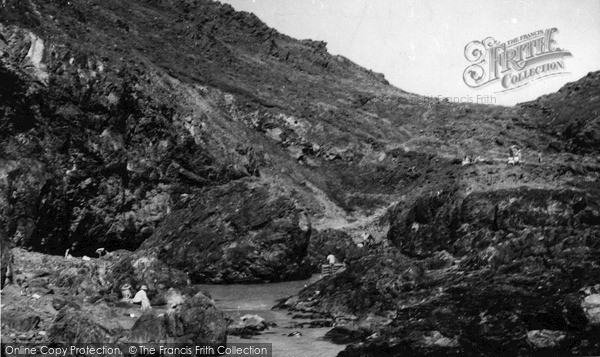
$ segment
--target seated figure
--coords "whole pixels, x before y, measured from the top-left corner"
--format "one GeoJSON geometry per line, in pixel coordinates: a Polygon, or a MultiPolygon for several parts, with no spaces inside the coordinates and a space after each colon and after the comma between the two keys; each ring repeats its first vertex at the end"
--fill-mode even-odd
{"type": "Polygon", "coordinates": [[[151,309],[151,307],[149,299],[146,292],[149,288],[145,285],[142,285],[131,301],[133,303],[140,303],[141,305],[141,309],[145,311],[146,310],[151,309]]]}

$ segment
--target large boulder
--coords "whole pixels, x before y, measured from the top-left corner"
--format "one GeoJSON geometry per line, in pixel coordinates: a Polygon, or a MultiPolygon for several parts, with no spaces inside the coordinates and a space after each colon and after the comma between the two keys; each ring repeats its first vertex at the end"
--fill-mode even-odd
{"type": "Polygon", "coordinates": [[[156,254],[149,251],[141,251],[127,254],[114,262],[108,275],[111,282],[111,292],[119,294],[121,288],[124,284],[128,284],[135,288],[146,284],[152,294],[158,290],[173,288],[181,289],[189,286],[190,282],[188,275],[183,272],[168,265],[156,257],[156,254]]]}
{"type": "Polygon", "coordinates": [[[133,326],[126,341],[134,344],[147,343],[176,343],[198,345],[222,345],[226,343],[226,322],[223,312],[219,311],[211,300],[201,293],[199,293],[187,300],[181,305],[170,309],[164,314],[150,309],[140,317],[133,326]]]}
{"type": "Polygon", "coordinates": [[[244,338],[249,336],[256,335],[272,326],[276,324],[267,322],[264,318],[259,315],[254,315],[248,314],[240,317],[228,325],[227,330],[228,335],[233,335],[240,336],[244,338]]]}
{"type": "Polygon", "coordinates": [[[240,180],[229,184],[206,190],[183,207],[172,212],[160,226],[152,237],[142,245],[140,251],[153,249],[158,250],[158,258],[172,266],[188,273],[192,281],[198,283],[208,282],[217,283],[277,281],[304,278],[310,275],[309,263],[305,259],[311,233],[310,223],[291,198],[281,194],[271,186],[252,180],[240,180]]]}
{"type": "Polygon", "coordinates": [[[63,344],[92,343],[105,343],[103,344],[115,343],[124,334],[124,330],[116,321],[118,317],[115,311],[107,307],[101,309],[97,308],[87,311],[77,307],[64,307],[58,313],[49,332],[49,338],[52,343],[63,344]]]}

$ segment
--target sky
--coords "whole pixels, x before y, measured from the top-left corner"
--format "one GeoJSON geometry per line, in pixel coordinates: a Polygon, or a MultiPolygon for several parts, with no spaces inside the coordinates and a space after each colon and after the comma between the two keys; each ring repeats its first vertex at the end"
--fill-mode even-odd
{"type": "MultiPolygon", "coordinates": [[[[391,84],[406,91],[433,97],[448,97],[453,101],[469,101],[487,104],[510,105],[534,99],[541,95],[556,91],[566,83],[575,81],[592,71],[600,70],[600,0],[507,0],[503,1],[479,0],[246,0],[223,0],[237,10],[252,12],[268,25],[287,35],[299,39],[309,39],[325,41],[331,54],[344,56],[364,67],[383,74],[391,84]],[[498,80],[476,88],[468,87],[463,78],[466,67],[474,64],[465,58],[465,46],[473,41],[481,41],[490,37],[501,43],[524,35],[552,28],[558,29],[553,35],[554,47],[567,51],[572,55],[556,59],[562,61],[564,67],[552,70],[546,68],[531,78],[510,84],[507,91],[498,80]]],[[[515,77],[519,72],[505,72],[515,77]]]]}

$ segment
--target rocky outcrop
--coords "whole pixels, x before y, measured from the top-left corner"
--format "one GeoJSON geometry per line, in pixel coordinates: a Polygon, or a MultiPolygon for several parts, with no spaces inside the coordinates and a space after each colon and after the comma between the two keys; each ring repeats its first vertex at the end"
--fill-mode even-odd
{"type": "Polygon", "coordinates": [[[200,292],[179,306],[170,309],[166,312],[160,313],[150,310],[143,314],[134,324],[126,340],[130,344],[158,343],[162,344],[171,343],[193,345],[224,345],[226,341],[226,322],[223,313],[217,309],[212,301],[200,292]]]}
{"type": "Polygon", "coordinates": [[[31,330],[38,326],[40,320],[40,316],[36,315],[34,311],[30,309],[29,311],[11,311],[3,312],[3,324],[6,324],[9,328],[14,329],[21,332],[26,332],[31,330]]]}
{"type": "Polygon", "coordinates": [[[61,344],[96,343],[115,343],[123,332],[116,324],[112,325],[110,322],[116,320],[117,315],[112,311],[106,309],[102,315],[98,314],[98,309],[94,309],[94,314],[74,308],[64,308],[59,311],[53,324],[49,332],[49,339],[52,343],[61,344]]]}
{"type": "MultiPolygon", "coordinates": [[[[513,108],[451,103],[409,94],[391,86],[380,76],[340,56],[328,55],[323,41],[297,41],[269,28],[254,16],[210,0],[118,1],[5,0],[0,13],[0,228],[11,243],[39,253],[24,253],[31,267],[14,274],[19,286],[10,285],[11,310],[19,299],[30,304],[41,321],[18,340],[35,339],[59,313],[53,336],[64,341],[126,336],[140,309],[118,301],[120,284],[149,285],[149,297],[158,311],[164,303],[182,310],[168,315],[148,314],[136,329],[134,338],[221,340],[221,317],[199,296],[187,307],[190,283],[264,282],[301,278],[313,273],[329,252],[348,262],[347,269],[310,287],[286,305],[323,321],[335,321],[338,338],[355,341],[344,355],[532,354],[599,354],[596,291],[584,292],[598,284],[599,189],[598,132],[598,73],[593,73],[549,96],[513,108]],[[353,240],[372,227],[382,245],[357,251],[353,240]],[[523,149],[522,165],[506,166],[506,148],[514,144],[523,149]],[[482,156],[476,163],[460,166],[464,155],[482,156]],[[112,252],[109,256],[88,260],[99,247],[112,252]],[[48,297],[61,292],[74,299],[73,304],[48,297]],[[70,327],[90,326],[90,334],[78,336],[70,327]],[[128,314],[112,325],[114,311],[128,314]],[[69,260],[61,256],[77,242],[69,260]]],[[[2,272],[7,275],[10,258],[3,241],[2,272]]]]}
{"type": "Polygon", "coordinates": [[[222,312],[216,308],[213,301],[193,287],[187,286],[186,276],[155,259],[137,256],[117,251],[101,258],[87,260],[46,255],[14,249],[16,281],[2,290],[2,326],[3,342],[61,344],[90,343],[125,343],[129,341],[139,344],[152,341],[174,342],[218,345],[225,343],[226,322],[222,312]],[[125,282],[136,288],[142,283],[149,285],[148,294],[153,307],[146,314],[136,305],[121,300],[120,288],[125,282]]]}
{"type": "Polygon", "coordinates": [[[277,326],[273,323],[268,323],[265,319],[258,315],[242,315],[237,320],[231,321],[227,327],[227,334],[237,336],[244,338],[249,338],[254,335],[257,335],[273,326],[277,326]]]}
{"type": "Polygon", "coordinates": [[[554,151],[565,150],[582,153],[598,153],[598,144],[600,140],[600,104],[596,98],[600,93],[598,82],[600,78],[600,72],[592,72],[578,81],[566,84],[556,93],[545,95],[533,101],[521,104],[522,124],[533,122],[540,129],[552,135],[554,139],[548,144],[549,148],[554,151]]]}
{"type": "Polygon", "coordinates": [[[599,192],[594,190],[582,191],[571,189],[547,190],[522,187],[521,188],[481,192],[474,192],[464,196],[456,192],[434,192],[418,198],[411,207],[398,206],[392,216],[389,238],[397,245],[401,252],[411,256],[427,256],[443,249],[454,255],[463,256],[477,250],[485,264],[496,262],[502,264],[530,254],[569,255],[570,249],[577,250],[579,255],[589,253],[594,246],[592,237],[600,232],[600,206],[595,197],[599,192]]]}
{"type": "MultiPolygon", "coordinates": [[[[83,48],[67,48],[59,42],[44,45],[38,34],[14,25],[5,25],[3,20],[0,30],[4,40],[0,41],[2,82],[14,90],[1,92],[3,117],[1,125],[3,153],[2,196],[3,221],[13,242],[52,254],[61,254],[75,242],[80,243],[76,255],[93,255],[96,249],[102,247],[134,249],[150,235],[181,194],[197,187],[247,175],[219,164],[213,156],[197,145],[185,128],[172,126],[174,108],[159,104],[151,105],[151,95],[134,83],[153,73],[150,68],[141,69],[145,74],[124,73],[108,64],[109,60],[100,54],[85,53],[83,48]],[[43,138],[35,134],[38,130],[46,131],[43,138]]],[[[47,29],[56,33],[57,29],[47,29]]]]}
{"type": "Polygon", "coordinates": [[[311,234],[311,227],[305,216],[288,196],[272,194],[271,187],[252,181],[238,181],[233,183],[204,191],[195,198],[191,198],[185,206],[177,209],[163,222],[151,239],[145,242],[141,249],[157,249],[159,258],[173,266],[186,272],[193,282],[257,282],[287,280],[307,277],[311,272],[305,258],[311,234]]]}
{"type": "Polygon", "coordinates": [[[126,254],[121,258],[115,261],[108,273],[109,279],[112,282],[111,287],[111,292],[120,294],[120,289],[123,285],[128,284],[133,287],[138,287],[142,285],[147,285],[151,292],[156,292],[159,290],[166,290],[173,288],[181,290],[189,286],[191,282],[187,274],[168,265],[156,257],[156,254],[144,254],[141,252],[134,252],[136,253],[126,254]]]}
{"type": "Polygon", "coordinates": [[[574,354],[592,354],[600,349],[594,291],[600,269],[597,258],[600,253],[594,237],[600,234],[597,217],[598,209],[592,193],[572,190],[545,191],[537,189],[520,189],[462,194],[460,190],[429,194],[418,197],[411,206],[399,208],[391,216],[390,239],[398,246],[398,251],[381,249],[348,265],[347,269],[304,290],[297,301],[291,304],[291,309],[328,315],[340,322],[330,336],[335,341],[356,340],[363,341],[350,347],[341,355],[350,356],[448,355],[453,354],[480,356],[499,352],[514,355],[553,353],[574,354]]]}
{"type": "Polygon", "coordinates": [[[322,265],[327,261],[326,258],[329,254],[333,254],[339,262],[350,261],[356,259],[365,253],[365,249],[358,248],[350,235],[346,232],[332,229],[324,229],[326,230],[316,231],[311,236],[307,257],[310,262],[312,270],[319,273],[322,265]]]}

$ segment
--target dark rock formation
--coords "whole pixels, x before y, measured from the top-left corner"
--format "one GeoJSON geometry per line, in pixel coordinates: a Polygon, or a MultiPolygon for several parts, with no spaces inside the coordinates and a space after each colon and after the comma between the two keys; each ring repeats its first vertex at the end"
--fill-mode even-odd
{"type": "Polygon", "coordinates": [[[542,130],[552,135],[555,139],[547,145],[553,150],[559,150],[564,149],[576,152],[597,154],[599,149],[598,144],[600,140],[600,111],[594,98],[600,94],[598,83],[600,76],[600,72],[592,72],[578,81],[565,85],[556,93],[545,95],[533,101],[523,104],[523,122],[533,122],[542,130]]]}
{"type": "Polygon", "coordinates": [[[336,342],[362,340],[364,344],[350,347],[342,356],[406,355],[487,355],[498,352],[513,355],[554,353],[573,354],[587,354],[600,349],[599,329],[595,319],[589,312],[594,310],[592,290],[583,288],[597,284],[599,247],[594,237],[600,236],[600,228],[596,216],[598,209],[593,193],[568,190],[550,191],[522,188],[461,196],[458,192],[449,193],[452,198],[428,195],[416,199],[412,207],[397,210],[392,216],[390,238],[406,256],[396,252],[380,250],[349,265],[346,271],[307,288],[292,306],[293,310],[327,313],[337,320],[358,315],[358,321],[340,325],[328,336],[336,342]],[[458,258],[458,265],[447,261],[433,262],[448,255],[458,258]],[[366,325],[374,316],[380,316],[380,320],[366,325]],[[449,249],[443,254],[432,254],[442,249],[449,249]],[[584,302],[581,293],[588,294],[584,302]]]}
{"type": "Polygon", "coordinates": [[[29,310],[29,312],[19,311],[9,311],[3,312],[3,322],[1,323],[8,325],[9,327],[18,331],[26,332],[33,329],[38,325],[40,321],[40,317],[33,312],[35,311],[29,310]]]}
{"type": "Polygon", "coordinates": [[[120,293],[120,287],[127,283],[133,287],[138,287],[142,285],[147,285],[152,293],[156,292],[159,288],[162,289],[176,288],[181,290],[190,285],[190,280],[187,274],[172,267],[157,258],[155,254],[142,254],[142,252],[136,252],[131,254],[127,254],[123,257],[115,261],[108,273],[108,279],[112,282],[110,288],[112,293],[120,293]]]}
{"type": "MultiPolygon", "coordinates": [[[[182,296],[194,294],[189,282],[259,282],[302,278],[317,270],[324,256],[332,252],[349,263],[345,271],[322,281],[282,304],[304,314],[336,322],[335,339],[354,341],[342,356],[538,354],[599,354],[598,305],[600,192],[598,71],[565,86],[558,92],[512,108],[438,101],[410,94],[389,85],[381,76],[327,52],[325,42],[295,40],[267,27],[255,16],[212,1],[6,0],[0,12],[0,229],[12,244],[55,256],[18,251],[14,285],[7,292],[13,310],[20,298],[31,304],[41,319],[38,328],[47,328],[52,311],[43,312],[41,301],[61,309],[52,336],[61,341],[122,337],[131,327],[133,306],[116,302],[120,284],[148,284],[154,304],[167,302],[169,287],[182,296]],[[380,245],[358,251],[352,242],[366,231],[377,232],[380,245]],[[522,165],[506,166],[506,149],[514,144],[523,149],[522,165]],[[52,300],[62,292],[76,299],[76,305],[52,300]],[[482,156],[477,163],[461,166],[464,155],[482,156]],[[112,254],[88,261],[99,247],[112,254]],[[61,258],[74,242],[73,259],[61,258]],[[110,311],[129,312],[126,319],[114,317],[110,311]],[[71,329],[87,327],[90,332],[80,336],[71,329]]],[[[135,339],[166,338],[219,341],[224,332],[218,313],[198,295],[169,318],[147,315],[139,325],[156,327],[151,336],[137,327],[135,339]]],[[[2,273],[6,276],[11,258],[2,241],[2,273]]]]}
{"type": "Polygon", "coordinates": [[[224,345],[226,341],[226,323],[223,313],[216,309],[213,302],[200,292],[179,306],[160,314],[152,310],[145,312],[135,323],[126,339],[129,344],[142,344],[150,342],[164,344],[171,343],[193,345],[224,345]]]}
{"type": "Polygon", "coordinates": [[[308,248],[308,258],[311,264],[313,271],[320,271],[321,265],[326,262],[326,258],[329,254],[333,254],[339,262],[354,260],[366,251],[366,248],[362,249],[358,248],[349,234],[343,231],[330,229],[314,232],[310,240],[310,244],[308,248]]]}
{"type": "Polygon", "coordinates": [[[49,339],[51,343],[60,344],[95,343],[115,343],[122,332],[118,327],[107,323],[107,319],[115,320],[116,315],[107,310],[101,315],[97,313],[99,309],[94,309],[94,314],[80,309],[70,308],[65,308],[60,310],[49,332],[49,339]],[[106,316],[107,312],[110,315],[106,316]]]}
{"type": "Polygon", "coordinates": [[[6,342],[29,342],[58,344],[91,343],[125,343],[131,340],[137,344],[153,341],[216,345],[225,343],[226,324],[223,313],[216,308],[213,301],[192,287],[187,286],[186,276],[156,260],[129,254],[119,259],[118,253],[87,261],[81,259],[52,256],[15,249],[17,279],[3,289],[2,334],[7,336],[6,342]],[[147,281],[150,288],[148,294],[152,300],[154,307],[143,316],[139,306],[120,300],[119,290],[121,283],[140,284],[147,281]],[[43,290],[38,283],[47,280],[46,286],[50,289],[43,290]]]}
{"type": "Polygon", "coordinates": [[[186,271],[194,282],[253,282],[287,280],[307,277],[310,273],[309,267],[304,260],[311,233],[310,223],[289,197],[276,195],[269,191],[273,188],[251,181],[238,181],[199,193],[197,198],[191,199],[185,208],[177,209],[169,215],[150,239],[144,243],[141,249],[156,247],[160,249],[157,257],[179,269],[186,271]]]}
{"type": "Polygon", "coordinates": [[[411,256],[424,256],[440,250],[446,250],[453,255],[464,256],[476,250],[485,255],[486,262],[498,262],[502,264],[532,254],[563,255],[565,249],[583,250],[572,254],[585,254],[595,247],[592,237],[600,233],[600,203],[596,198],[600,193],[597,189],[584,191],[569,189],[551,190],[519,187],[514,189],[470,193],[464,197],[456,192],[445,192],[439,195],[435,192],[418,198],[412,207],[398,206],[392,216],[392,221],[389,235],[391,240],[396,243],[401,252],[411,256]]]}

